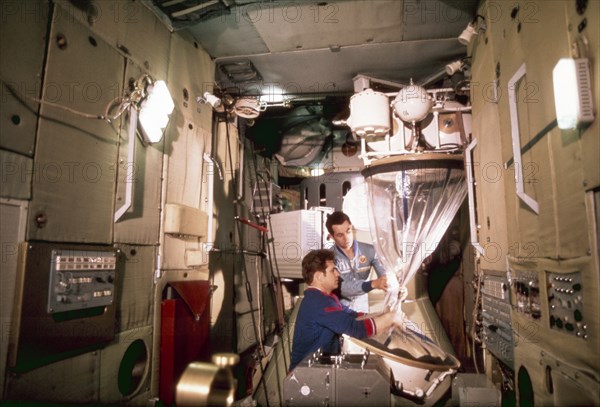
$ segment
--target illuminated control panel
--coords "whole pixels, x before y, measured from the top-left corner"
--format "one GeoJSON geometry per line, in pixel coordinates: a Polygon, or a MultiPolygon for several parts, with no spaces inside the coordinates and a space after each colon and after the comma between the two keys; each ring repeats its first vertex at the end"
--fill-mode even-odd
{"type": "Polygon", "coordinates": [[[548,286],[548,303],[550,310],[549,322],[550,328],[574,335],[583,339],[588,339],[587,326],[583,311],[583,305],[582,280],[580,272],[577,272],[565,274],[546,271],[548,286]]]}
{"type": "Polygon", "coordinates": [[[115,287],[115,276],[117,264],[116,252],[112,251],[101,251],[61,250],[52,250],[48,295],[47,313],[55,313],[111,305],[114,299],[115,287]]]}
{"type": "Polygon", "coordinates": [[[539,320],[542,316],[540,298],[539,281],[537,272],[531,271],[513,271],[512,283],[514,290],[514,310],[518,313],[525,315],[535,320],[539,320]]]}
{"type": "Polygon", "coordinates": [[[482,306],[483,338],[487,348],[490,352],[510,368],[514,369],[514,352],[511,317],[511,310],[509,297],[508,280],[503,277],[485,275],[483,279],[482,296],[482,306]]]}

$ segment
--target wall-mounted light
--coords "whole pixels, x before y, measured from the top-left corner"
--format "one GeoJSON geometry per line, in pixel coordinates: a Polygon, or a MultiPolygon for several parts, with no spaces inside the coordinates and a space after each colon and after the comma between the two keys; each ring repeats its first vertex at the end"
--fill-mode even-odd
{"type": "Polygon", "coordinates": [[[458,72],[463,70],[464,64],[462,60],[457,60],[451,63],[450,63],[445,66],[445,71],[448,76],[451,76],[458,72]]]}
{"type": "Polygon", "coordinates": [[[555,104],[558,127],[561,129],[574,129],[584,123],[589,123],[594,120],[589,63],[587,58],[574,59],[568,58],[564,58],[559,60],[553,70],[553,81],[555,104]]]}
{"type": "Polygon", "coordinates": [[[150,143],[155,143],[161,140],[165,129],[169,120],[169,116],[172,112],[174,108],[174,103],[169,91],[164,81],[160,80],[147,85],[147,96],[140,104],[139,122],[141,128],[141,132],[145,142],[150,143]]]}
{"type": "Polygon", "coordinates": [[[214,109],[216,109],[222,105],[222,100],[216,96],[207,91],[207,92],[204,93],[202,97],[198,97],[197,100],[198,103],[206,103],[210,105],[214,109]]]}
{"type": "Polygon", "coordinates": [[[467,26],[458,37],[458,41],[462,44],[466,46],[470,43],[474,35],[477,35],[486,31],[486,27],[485,18],[481,15],[477,14],[473,21],[469,22],[467,26]],[[478,23],[479,19],[481,19],[481,23],[478,23]]]}

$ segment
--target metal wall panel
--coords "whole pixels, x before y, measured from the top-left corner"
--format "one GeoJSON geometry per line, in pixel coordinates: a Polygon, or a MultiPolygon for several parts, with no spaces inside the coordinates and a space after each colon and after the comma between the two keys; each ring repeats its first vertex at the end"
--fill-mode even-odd
{"type": "MultiPolygon", "coordinates": [[[[598,164],[598,153],[600,150],[600,137],[597,136],[600,132],[600,122],[598,115],[600,104],[600,66],[597,62],[600,58],[600,19],[596,16],[600,15],[600,2],[594,1],[588,1],[585,13],[581,15],[577,13],[577,3],[567,2],[564,4],[566,15],[566,24],[571,27],[577,27],[585,21],[586,26],[582,33],[589,42],[589,55],[591,68],[593,104],[596,116],[595,121],[588,127],[579,134],[581,144],[582,164],[584,172],[584,187],[589,188],[594,188],[600,186],[600,167],[598,164]]],[[[572,40],[577,39],[573,35],[572,40]]]]}
{"type": "MultiPolygon", "coordinates": [[[[89,119],[49,105],[42,105],[41,112],[44,118],[40,121],[34,166],[39,173],[34,180],[28,235],[29,239],[57,241],[112,243],[113,209],[115,186],[118,130],[102,120],[89,119]]],[[[76,21],[61,13],[54,15],[51,31],[43,99],[91,115],[102,115],[107,105],[121,94],[124,66],[124,59],[113,49],[76,21]]]]}
{"type": "MultiPolygon", "coordinates": [[[[169,51],[171,39],[171,34],[163,23],[158,19],[156,15],[141,2],[129,2],[115,1],[116,7],[120,8],[118,19],[119,32],[118,39],[118,47],[122,50],[128,52],[137,63],[144,66],[156,79],[167,80],[167,74],[173,68],[169,66],[169,51]]],[[[180,61],[171,61],[171,64],[176,64],[180,61]]]]}
{"type": "Polygon", "coordinates": [[[33,160],[28,157],[8,151],[0,149],[0,196],[5,198],[22,199],[30,199],[33,175],[33,160]]]}
{"type": "MultiPolygon", "coordinates": [[[[129,146],[128,131],[129,124],[127,120],[121,120],[121,133],[117,170],[117,184],[115,208],[121,207],[125,201],[126,188],[133,186],[132,205],[114,226],[114,241],[120,243],[143,244],[158,244],[159,234],[160,208],[164,139],[160,142],[153,145],[144,146],[136,136],[135,141],[135,159],[133,163],[128,162],[128,150],[129,146]]],[[[136,80],[141,77],[144,73],[140,67],[128,61],[125,76],[126,81],[136,80]]]]}
{"type": "Polygon", "coordinates": [[[8,349],[9,328],[12,324],[15,287],[17,276],[17,269],[18,251],[19,243],[23,241],[25,234],[27,203],[26,201],[20,201],[0,199],[0,254],[1,258],[0,277],[0,390],[0,399],[3,395],[8,349]]]}
{"type": "MultiPolygon", "coordinates": [[[[203,205],[208,195],[208,176],[205,172],[206,164],[203,158],[203,154],[210,151],[210,143],[212,131],[212,110],[208,104],[197,104],[195,99],[213,86],[212,74],[214,65],[207,53],[201,49],[196,49],[191,41],[173,35],[170,49],[169,86],[176,107],[166,132],[164,153],[168,156],[166,169],[168,182],[165,189],[165,203],[181,204],[195,208],[204,209],[203,205]]],[[[201,246],[198,239],[184,239],[166,235],[164,242],[164,253],[161,269],[186,269],[186,250],[200,250],[201,246]]],[[[219,182],[216,175],[215,183],[219,182]]]]}
{"type": "Polygon", "coordinates": [[[151,398],[150,387],[152,352],[152,344],[153,326],[145,326],[120,333],[116,336],[115,341],[100,351],[100,378],[99,399],[100,403],[118,403],[129,406],[147,406],[151,398]]]}
{"type": "MultiPolygon", "coordinates": [[[[210,133],[212,124],[212,108],[207,104],[197,104],[196,97],[203,95],[205,91],[212,91],[214,84],[214,75],[215,65],[208,54],[183,32],[171,37],[171,45],[169,50],[168,85],[175,103],[176,132],[171,134],[174,138],[192,123],[195,128],[200,128],[210,133]]],[[[171,122],[170,129],[175,128],[171,122]]],[[[172,115],[171,121],[175,120],[172,115]]],[[[169,153],[169,148],[165,151],[169,153]]]]}
{"type": "Polygon", "coordinates": [[[3,82],[0,89],[0,147],[33,157],[37,122],[37,116],[38,104],[26,98],[29,97],[39,99],[42,91],[42,69],[46,39],[48,8],[48,1],[32,0],[26,2],[14,1],[2,3],[2,23],[0,29],[0,79],[5,82],[19,95],[19,99],[15,98],[3,82]]]}
{"type": "Polygon", "coordinates": [[[97,402],[100,376],[99,352],[96,351],[60,361],[22,374],[8,376],[6,400],[17,400],[38,401],[48,403],[52,402],[69,403],[90,403],[97,402]]]}
{"type": "MultiPolygon", "coordinates": [[[[539,133],[555,119],[552,74],[553,63],[547,63],[569,55],[569,33],[565,17],[565,4],[559,3],[526,2],[516,9],[516,4],[494,4],[487,8],[494,16],[488,16],[488,31],[478,38],[473,61],[487,60],[489,72],[482,75],[481,70],[474,70],[479,92],[492,89],[492,81],[497,78],[499,82],[498,114],[502,147],[501,166],[513,157],[508,94],[508,82],[523,63],[526,67],[526,74],[517,85],[517,103],[521,148],[538,138],[529,151],[523,153],[521,165],[513,164],[502,174],[505,188],[508,234],[508,253],[515,257],[530,258],[556,257],[571,258],[587,255],[589,247],[585,228],[572,225],[586,225],[583,191],[584,183],[583,165],[581,146],[576,136],[554,129],[542,136],[539,133]],[[539,214],[535,213],[516,196],[515,177],[523,179],[525,192],[538,202],[540,207],[539,214]],[[548,41],[556,45],[550,48],[543,46],[548,41]]],[[[486,119],[485,128],[491,131],[495,127],[489,123],[489,111],[478,110],[478,116],[486,119]]],[[[478,202],[479,209],[486,204],[484,195],[478,202]]],[[[483,235],[487,219],[480,219],[483,235]]],[[[478,92],[474,92],[473,104],[477,105],[478,92]]],[[[491,92],[483,92],[483,98],[492,96],[491,92]]],[[[494,211],[486,211],[482,215],[486,217],[494,211]]],[[[492,140],[485,140],[487,146],[492,140]]],[[[494,193],[485,196],[498,196],[494,193]]]]}
{"type": "Polygon", "coordinates": [[[117,332],[120,332],[151,325],[154,311],[153,294],[154,287],[153,282],[156,254],[156,247],[149,246],[116,245],[122,251],[123,271],[118,274],[116,285],[118,289],[116,303],[117,332]]]}
{"type": "MultiPolygon", "coordinates": [[[[210,133],[197,131],[191,121],[192,128],[184,127],[176,140],[167,141],[170,149],[168,160],[168,182],[166,186],[166,203],[175,203],[184,205],[194,208],[200,208],[202,191],[206,194],[207,180],[204,170],[206,166],[202,157],[210,142],[210,133]]],[[[162,269],[186,269],[185,254],[186,248],[200,249],[199,239],[165,235],[162,269]]]]}
{"type": "Polygon", "coordinates": [[[144,3],[139,1],[106,0],[98,1],[75,2],[67,0],[57,0],[63,13],[89,27],[102,39],[135,61],[138,65],[143,66],[157,79],[165,80],[167,75],[169,42],[171,34],[168,29],[144,3]]]}

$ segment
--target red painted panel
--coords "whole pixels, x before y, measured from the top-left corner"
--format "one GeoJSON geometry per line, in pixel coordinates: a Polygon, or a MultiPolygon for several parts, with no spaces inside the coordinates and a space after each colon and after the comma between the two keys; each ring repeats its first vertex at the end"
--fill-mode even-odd
{"type": "Polygon", "coordinates": [[[159,396],[165,405],[169,406],[174,403],[176,385],[181,375],[189,363],[195,361],[209,361],[210,357],[209,337],[210,329],[210,283],[206,281],[182,281],[170,283],[175,293],[174,298],[163,300],[161,306],[161,328],[159,396]]]}

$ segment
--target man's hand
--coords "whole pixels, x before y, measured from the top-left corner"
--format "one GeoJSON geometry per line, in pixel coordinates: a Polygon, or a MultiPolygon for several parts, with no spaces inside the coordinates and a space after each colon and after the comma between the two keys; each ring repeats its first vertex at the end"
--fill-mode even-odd
{"type": "Polygon", "coordinates": [[[385,275],[383,276],[371,281],[372,288],[375,289],[380,289],[386,291],[387,291],[388,286],[387,282],[387,278],[385,275]]]}

